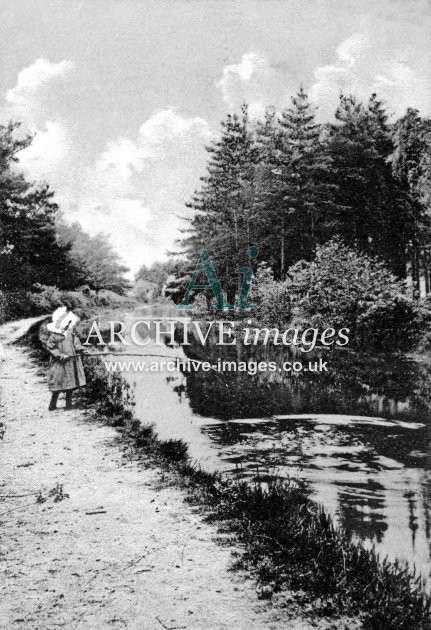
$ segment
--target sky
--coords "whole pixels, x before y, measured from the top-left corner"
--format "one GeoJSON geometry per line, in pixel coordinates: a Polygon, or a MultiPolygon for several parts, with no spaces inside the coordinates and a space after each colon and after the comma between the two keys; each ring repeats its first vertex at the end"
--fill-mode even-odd
{"type": "Polygon", "coordinates": [[[22,122],[22,129],[35,135],[32,145],[20,153],[19,167],[30,180],[49,182],[66,222],[78,221],[91,234],[104,233],[133,274],[142,265],[166,259],[168,251],[173,249],[188,212],[184,205],[198,186],[206,164],[206,147],[219,133],[221,119],[247,101],[253,118],[260,118],[266,106],[286,107],[301,84],[318,107],[318,120],[331,120],[341,91],[366,99],[374,91],[385,100],[392,116],[401,116],[409,106],[418,109],[423,116],[431,116],[431,0],[0,0],[0,125],[12,120],[22,122]]]}

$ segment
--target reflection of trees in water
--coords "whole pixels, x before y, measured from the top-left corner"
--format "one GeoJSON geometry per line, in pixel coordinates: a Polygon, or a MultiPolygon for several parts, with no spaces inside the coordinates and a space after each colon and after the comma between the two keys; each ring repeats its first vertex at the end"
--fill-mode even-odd
{"type": "Polygon", "coordinates": [[[414,491],[408,490],[403,495],[407,502],[408,508],[408,515],[409,528],[411,532],[412,540],[412,544],[413,548],[415,547],[416,533],[419,527],[418,522],[418,517],[417,515],[418,509],[414,491]]]}
{"type": "Polygon", "coordinates": [[[368,539],[375,540],[378,544],[383,540],[384,534],[388,528],[387,521],[385,514],[385,487],[373,480],[369,479],[366,483],[348,484],[349,491],[345,490],[340,491],[338,496],[339,502],[338,512],[341,525],[348,531],[354,531],[362,539],[368,539]]]}
{"type": "MultiPolygon", "coordinates": [[[[210,424],[203,429],[219,447],[224,461],[241,467],[240,476],[252,479],[258,465],[261,474],[267,468],[286,474],[301,467],[312,479],[321,474],[321,479],[337,488],[337,500],[340,523],[349,532],[355,532],[359,537],[381,543],[393,518],[400,518],[405,529],[406,553],[420,553],[426,563],[427,554],[422,545],[431,539],[431,425],[430,421],[431,377],[427,365],[397,357],[372,357],[347,351],[327,351],[319,353],[328,364],[328,373],[290,375],[284,372],[263,372],[256,375],[234,372],[219,373],[199,371],[185,374],[186,391],[192,411],[203,416],[224,419],[245,419],[245,424],[227,423],[210,424]],[[426,427],[411,429],[400,426],[379,426],[375,424],[347,424],[342,427],[325,425],[309,420],[270,420],[273,415],[332,414],[373,416],[425,423],[426,427]],[[388,472],[394,464],[399,467],[390,473],[395,481],[403,466],[414,471],[407,474],[401,488],[386,486],[388,472]],[[247,418],[268,418],[267,422],[253,425],[247,423],[247,418]]],[[[318,360],[319,352],[292,355],[289,351],[267,346],[250,347],[202,346],[199,342],[183,348],[187,357],[216,364],[218,359],[229,361],[275,361],[279,367],[283,361],[300,360],[304,362],[318,360]]]]}
{"type": "MultiPolygon", "coordinates": [[[[420,503],[423,513],[423,518],[420,518],[421,522],[420,527],[424,529],[426,540],[431,541],[431,482],[430,472],[431,448],[428,442],[428,456],[424,463],[424,470],[421,471],[419,479],[419,492],[416,493],[416,500],[418,505],[420,503]]],[[[430,543],[430,558],[431,556],[431,542],[430,543]]],[[[417,507],[417,512],[420,513],[419,507],[417,507]]]]}
{"type": "Polygon", "coordinates": [[[238,466],[237,476],[248,479],[256,478],[258,466],[261,479],[268,473],[296,475],[297,468],[302,468],[304,477],[317,480],[316,486],[328,486],[328,505],[338,506],[341,523],[347,531],[380,543],[387,536],[383,548],[392,544],[393,522],[398,520],[405,538],[407,555],[413,543],[425,564],[428,554],[424,547],[431,538],[431,451],[428,458],[424,457],[431,435],[430,411],[431,381],[426,365],[393,357],[371,357],[347,351],[303,353],[297,352],[295,357],[287,350],[262,345],[257,347],[203,345],[190,337],[191,346],[181,346],[187,357],[216,364],[218,358],[229,361],[275,361],[279,367],[286,360],[315,361],[320,355],[328,364],[328,373],[291,376],[283,372],[257,374],[202,372],[164,375],[165,379],[183,401],[187,398],[192,410],[205,417],[230,418],[267,418],[268,422],[256,424],[214,423],[201,428],[219,448],[221,459],[233,469],[238,466]],[[271,421],[271,415],[331,413],[376,416],[424,422],[428,428],[416,430],[374,425],[348,425],[323,431],[320,423],[292,421],[271,421]],[[395,470],[388,474],[386,457],[402,463],[409,468],[423,469],[419,474],[406,475],[402,483],[394,484],[400,471],[395,470]],[[353,450],[340,448],[334,452],[325,451],[325,444],[347,446],[353,450]],[[400,486],[414,490],[416,497],[402,497],[400,486]],[[318,434],[322,430],[320,444],[318,434]]]}
{"type": "MultiPolygon", "coordinates": [[[[431,479],[430,481],[429,476],[424,476],[424,483],[422,483],[422,500],[424,512],[424,522],[425,534],[428,541],[431,541],[431,479]]],[[[430,557],[431,555],[431,542],[430,543],[430,557]]]]}
{"type": "MultiPolygon", "coordinates": [[[[381,543],[388,528],[387,503],[394,499],[389,496],[390,490],[374,480],[368,480],[367,484],[348,484],[347,489],[343,488],[338,495],[339,506],[338,511],[341,525],[348,531],[354,531],[360,538],[373,540],[377,543],[381,543]]],[[[400,516],[406,509],[408,526],[410,532],[411,548],[415,554],[417,534],[419,530],[423,530],[426,540],[430,542],[431,536],[430,504],[429,480],[427,480],[422,493],[417,492],[417,487],[407,490],[402,494],[405,502],[399,503],[398,509],[400,516]]],[[[431,545],[429,549],[431,557],[431,545]]]]}
{"type": "Polygon", "coordinates": [[[354,415],[381,415],[385,417],[422,419],[429,417],[429,402],[431,395],[431,380],[427,366],[398,357],[373,357],[355,354],[348,351],[331,351],[308,353],[297,352],[295,357],[285,349],[280,350],[271,346],[246,347],[241,344],[234,346],[203,346],[198,342],[182,347],[187,357],[216,364],[219,357],[223,361],[267,362],[273,361],[281,368],[283,361],[301,360],[304,364],[322,357],[328,364],[328,373],[307,373],[261,372],[253,376],[243,372],[194,372],[187,375],[187,392],[193,410],[200,415],[217,417],[223,419],[269,416],[276,414],[322,413],[348,413],[354,415]]]}

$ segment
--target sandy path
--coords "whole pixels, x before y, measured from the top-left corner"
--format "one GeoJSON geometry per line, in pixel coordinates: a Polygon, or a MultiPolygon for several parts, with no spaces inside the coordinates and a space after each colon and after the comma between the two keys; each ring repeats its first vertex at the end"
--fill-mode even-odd
{"type": "Polygon", "coordinates": [[[143,469],[138,462],[125,459],[114,428],[84,422],[80,411],[47,412],[49,396],[45,383],[23,349],[6,344],[21,335],[33,319],[19,324],[9,324],[0,328],[0,342],[4,344],[0,375],[1,413],[7,430],[0,446],[2,477],[0,485],[0,565],[2,587],[0,591],[0,627],[48,630],[57,627],[88,629],[120,628],[147,629],[180,628],[205,630],[279,628],[301,630],[317,626],[296,620],[283,620],[280,613],[257,599],[252,582],[228,570],[231,560],[230,550],[213,542],[216,531],[184,502],[182,491],[171,488],[156,490],[157,471],[143,469]],[[56,503],[48,491],[60,483],[69,497],[56,503]],[[46,502],[36,503],[36,493],[41,490],[46,502]],[[87,515],[100,509],[106,513],[87,515]],[[34,494],[18,498],[9,496],[34,494]]]}

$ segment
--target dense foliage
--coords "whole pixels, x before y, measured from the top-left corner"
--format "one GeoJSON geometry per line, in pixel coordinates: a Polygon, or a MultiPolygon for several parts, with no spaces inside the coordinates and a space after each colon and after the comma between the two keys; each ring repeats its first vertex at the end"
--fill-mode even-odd
{"type": "Polygon", "coordinates": [[[246,250],[249,244],[253,243],[258,236],[258,227],[254,219],[253,206],[255,195],[255,187],[254,174],[259,154],[249,122],[247,110],[244,106],[241,116],[229,115],[226,121],[222,123],[222,136],[207,149],[210,154],[207,176],[202,178],[203,184],[201,190],[197,191],[188,205],[195,211],[190,227],[190,235],[183,240],[191,265],[195,265],[203,248],[208,250],[223,282],[227,295],[228,302],[233,303],[238,289],[239,276],[234,271],[248,262],[246,250]]]}
{"type": "Polygon", "coordinates": [[[56,237],[55,218],[57,207],[53,200],[53,194],[47,186],[34,186],[13,168],[18,159],[17,154],[31,143],[29,136],[21,140],[16,138],[17,125],[10,124],[6,127],[0,125],[0,290],[5,291],[19,289],[30,290],[35,282],[62,285],[63,270],[67,264],[67,251],[59,246],[56,237]]]}
{"type": "Polygon", "coordinates": [[[399,279],[379,260],[345,244],[341,238],[337,237],[324,245],[317,246],[315,258],[311,262],[301,261],[288,269],[285,281],[276,281],[270,268],[264,265],[260,266],[255,276],[252,295],[256,308],[254,315],[261,323],[282,328],[291,325],[304,329],[311,327],[323,329],[349,329],[349,346],[371,351],[407,350],[422,342],[429,346],[428,332],[431,328],[431,311],[427,302],[418,303],[411,295],[404,280],[399,279]]]}
{"type": "Polygon", "coordinates": [[[142,265],[135,276],[135,283],[133,293],[140,302],[150,302],[164,295],[167,284],[171,278],[178,272],[178,264],[172,260],[164,262],[155,262],[150,266],[142,265]]]}
{"type": "Polygon", "coordinates": [[[191,279],[191,272],[188,264],[183,258],[170,259],[165,262],[155,262],[150,266],[142,265],[136,274],[134,286],[131,295],[140,303],[153,303],[157,301],[163,301],[163,298],[168,298],[177,304],[180,302],[191,279]]]}
{"type": "Polygon", "coordinates": [[[318,246],[338,235],[349,245],[378,258],[400,279],[412,275],[418,289],[419,277],[428,275],[430,232],[429,227],[431,131],[430,121],[421,119],[416,111],[409,110],[406,116],[390,125],[385,107],[374,94],[365,105],[352,96],[341,96],[334,124],[317,124],[314,110],[302,88],[289,107],[280,113],[268,109],[264,122],[251,123],[245,105],[240,115],[229,115],[222,125],[220,138],[207,148],[209,155],[207,172],[188,206],[194,210],[180,244],[192,269],[203,249],[207,249],[231,304],[239,283],[236,269],[264,261],[272,268],[275,280],[284,279],[290,266],[301,260],[312,261],[318,246]],[[247,248],[254,244],[261,250],[257,261],[247,259],[247,248]]]}
{"type": "MultiPolygon", "coordinates": [[[[207,172],[188,206],[194,211],[179,243],[186,260],[182,278],[189,278],[203,249],[208,251],[229,303],[234,305],[242,279],[237,269],[252,266],[254,273],[253,301],[257,306],[255,313],[260,321],[273,326],[289,322],[294,316],[301,324],[351,328],[350,338],[355,346],[381,350],[410,348],[417,342],[421,326],[429,329],[430,314],[428,305],[417,301],[431,291],[431,121],[420,117],[417,111],[409,109],[404,117],[390,124],[384,104],[373,94],[366,104],[351,96],[341,95],[334,123],[317,124],[315,110],[302,87],[289,107],[278,113],[268,108],[264,121],[251,122],[245,105],[239,115],[229,115],[222,125],[220,138],[207,148],[209,155],[207,172]],[[247,255],[252,244],[259,248],[259,256],[252,260],[247,255]]],[[[214,296],[207,290],[208,304],[214,296]]]]}
{"type": "Polygon", "coordinates": [[[40,312],[44,305],[50,310],[58,304],[62,291],[80,293],[83,302],[88,303],[81,289],[84,285],[88,291],[108,290],[123,295],[129,286],[124,276],[126,268],[122,265],[113,249],[101,236],[91,237],[83,231],[78,224],[67,226],[58,220],[58,207],[54,200],[54,194],[47,185],[40,186],[26,180],[17,167],[20,152],[31,144],[31,137],[27,136],[23,138],[19,136],[19,125],[11,123],[6,126],[0,126],[0,321],[16,317],[26,316],[40,312]],[[57,296],[51,301],[47,300],[48,288],[57,296]]]}
{"type": "Polygon", "coordinates": [[[104,290],[113,291],[123,296],[129,287],[124,275],[127,269],[121,262],[120,257],[102,235],[91,236],[84,231],[78,223],[68,224],[58,219],[56,225],[58,234],[57,241],[68,253],[68,266],[64,280],[71,288],[79,286],[86,285],[91,289],[97,291],[104,290]]]}
{"type": "Polygon", "coordinates": [[[419,331],[416,326],[417,306],[414,300],[407,295],[405,283],[387,269],[382,262],[347,246],[338,238],[323,246],[318,247],[315,259],[305,268],[295,288],[299,297],[296,313],[309,325],[325,328],[332,327],[337,329],[348,327],[350,332],[349,336],[351,345],[362,348],[384,350],[409,348],[414,342],[419,331]]]}

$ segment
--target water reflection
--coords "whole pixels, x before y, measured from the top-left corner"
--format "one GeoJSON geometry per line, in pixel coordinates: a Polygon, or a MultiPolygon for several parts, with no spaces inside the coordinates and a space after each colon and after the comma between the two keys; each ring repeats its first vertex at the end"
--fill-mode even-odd
{"type": "MultiPolygon", "coordinates": [[[[311,482],[315,497],[336,515],[339,523],[359,538],[377,546],[382,553],[393,558],[397,556],[414,562],[427,577],[430,573],[430,494],[431,490],[430,407],[431,379],[426,365],[403,358],[374,358],[345,351],[325,351],[324,360],[328,362],[328,373],[290,373],[282,371],[264,372],[254,376],[242,373],[195,372],[187,376],[185,391],[194,413],[231,421],[223,424],[209,425],[203,429],[232,464],[241,464],[241,475],[253,475],[256,466],[276,469],[279,474],[296,472],[311,482]],[[260,418],[263,422],[254,425],[246,420],[260,418]]],[[[267,346],[252,348],[218,347],[204,348],[198,343],[184,349],[188,357],[215,362],[218,358],[241,361],[275,361],[279,367],[288,358],[286,351],[267,346]]],[[[313,353],[312,361],[323,355],[321,351],[313,353]]]]}
{"type": "MultiPolygon", "coordinates": [[[[190,444],[192,455],[211,466],[245,478],[254,478],[258,469],[260,474],[300,475],[309,481],[314,497],[333,513],[345,529],[392,559],[398,557],[415,564],[425,577],[429,577],[431,565],[431,478],[430,417],[431,379],[426,364],[403,358],[377,358],[340,350],[336,352],[327,350],[304,355],[307,362],[323,356],[328,366],[328,373],[310,373],[262,372],[253,376],[243,372],[220,373],[214,370],[209,372],[138,374],[130,376],[137,384],[137,410],[141,418],[154,421],[162,436],[182,437],[190,444]]],[[[194,340],[189,346],[162,349],[168,355],[217,363],[218,359],[229,361],[275,361],[278,367],[291,358],[287,352],[273,347],[216,346],[211,341],[204,347],[194,340]]],[[[148,345],[144,353],[157,352],[148,345]]]]}
{"type": "Polygon", "coordinates": [[[318,361],[320,357],[329,364],[328,372],[317,373],[309,372],[288,373],[281,370],[282,362],[292,358],[288,351],[268,346],[248,347],[204,347],[196,343],[191,346],[183,346],[188,358],[216,363],[218,358],[224,361],[276,362],[281,371],[265,372],[252,376],[243,372],[196,372],[187,377],[187,391],[194,411],[224,419],[244,417],[270,416],[283,413],[297,414],[301,413],[375,415],[411,419],[428,419],[431,382],[426,366],[401,357],[396,359],[373,359],[365,355],[357,355],[344,350],[307,353],[296,353],[295,359],[300,359],[305,363],[318,361]]]}

